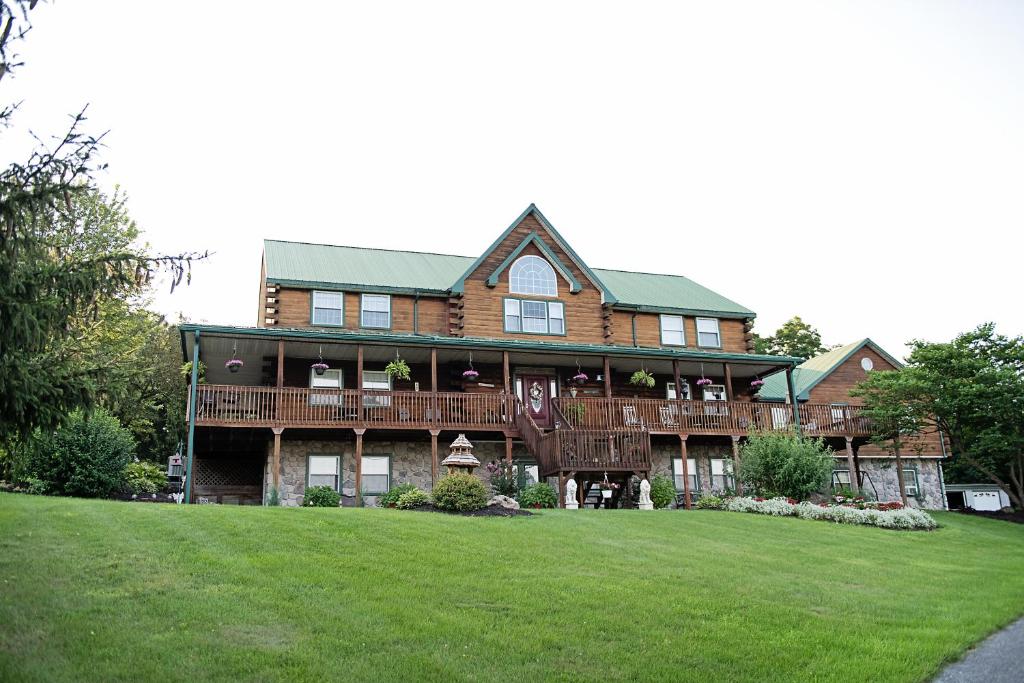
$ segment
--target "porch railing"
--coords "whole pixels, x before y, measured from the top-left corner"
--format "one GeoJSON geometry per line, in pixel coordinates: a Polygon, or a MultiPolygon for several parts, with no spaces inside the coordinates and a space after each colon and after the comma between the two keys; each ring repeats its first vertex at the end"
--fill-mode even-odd
{"type": "MultiPolygon", "coordinates": [[[[743,434],[752,429],[760,431],[786,429],[793,424],[792,406],[787,404],[745,402],[582,397],[572,398],[563,396],[553,399],[558,413],[572,429],[600,429],[616,431],[680,432],[692,434],[743,434]]],[[[842,406],[801,404],[799,408],[802,428],[806,434],[826,436],[857,435],[868,434],[870,425],[858,406],[842,406]]]]}

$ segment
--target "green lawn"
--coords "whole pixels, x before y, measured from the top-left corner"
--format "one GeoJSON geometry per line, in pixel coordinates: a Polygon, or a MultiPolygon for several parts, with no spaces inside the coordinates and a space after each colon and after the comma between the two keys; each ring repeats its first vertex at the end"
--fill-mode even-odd
{"type": "Polygon", "coordinates": [[[937,532],[900,532],[726,512],[550,511],[528,518],[466,518],[418,512],[149,505],[0,494],[0,681],[229,680],[561,680],[923,681],[974,642],[1024,613],[1024,526],[943,513],[937,532]]]}

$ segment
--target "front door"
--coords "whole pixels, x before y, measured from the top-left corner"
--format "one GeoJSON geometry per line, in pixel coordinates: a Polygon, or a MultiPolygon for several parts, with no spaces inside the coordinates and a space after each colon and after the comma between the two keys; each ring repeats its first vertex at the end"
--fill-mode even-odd
{"type": "Polygon", "coordinates": [[[550,382],[548,377],[541,375],[523,375],[519,377],[521,384],[521,398],[529,414],[539,427],[548,429],[552,427],[550,400],[550,382]]]}

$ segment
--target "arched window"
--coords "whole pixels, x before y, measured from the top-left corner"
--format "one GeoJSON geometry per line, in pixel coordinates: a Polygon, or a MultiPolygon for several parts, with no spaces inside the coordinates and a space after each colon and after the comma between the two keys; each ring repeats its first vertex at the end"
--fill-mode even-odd
{"type": "Polygon", "coordinates": [[[557,287],[556,276],[553,268],[545,259],[532,255],[520,257],[510,268],[510,293],[552,296],[557,296],[557,287]]]}

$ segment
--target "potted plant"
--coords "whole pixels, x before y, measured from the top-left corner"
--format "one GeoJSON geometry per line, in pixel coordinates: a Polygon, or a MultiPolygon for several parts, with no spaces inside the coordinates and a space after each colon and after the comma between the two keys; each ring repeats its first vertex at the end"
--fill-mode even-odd
{"type": "Polygon", "coordinates": [[[463,380],[467,382],[476,382],[479,377],[479,372],[472,368],[469,368],[462,373],[463,380]]]}
{"type": "Polygon", "coordinates": [[[571,382],[575,385],[580,386],[584,384],[589,380],[588,375],[582,372],[579,372],[571,378],[571,382]]]}
{"type": "Polygon", "coordinates": [[[750,382],[750,387],[755,391],[759,390],[764,384],[764,381],[759,378],[756,378],[750,382]]]}
{"type": "Polygon", "coordinates": [[[321,360],[311,365],[312,369],[317,376],[321,376],[329,369],[329,365],[325,363],[321,360]]]}
{"type": "Polygon", "coordinates": [[[407,363],[402,359],[396,355],[395,359],[387,364],[385,368],[385,372],[390,379],[409,380],[411,375],[410,369],[407,363]]]}
{"type": "Polygon", "coordinates": [[[564,411],[565,416],[573,421],[573,423],[578,425],[582,420],[585,413],[585,405],[582,403],[570,403],[564,407],[564,411]]]}
{"type": "Polygon", "coordinates": [[[699,387],[709,386],[713,383],[711,379],[706,379],[708,378],[701,377],[701,379],[697,380],[696,385],[699,387]]]}
{"type": "Polygon", "coordinates": [[[655,380],[654,375],[644,369],[641,369],[634,372],[631,376],[629,382],[631,384],[639,387],[654,388],[655,384],[655,380]]]}
{"type": "Polygon", "coordinates": [[[244,364],[242,360],[236,358],[232,358],[225,362],[225,368],[229,370],[232,373],[236,373],[242,368],[244,364]]]}
{"type": "MultiPolygon", "coordinates": [[[[205,376],[206,370],[206,366],[203,361],[199,361],[197,373],[198,384],[205,384],[206,380],[205,376]]],[[[190,361],[183,364],[180,372],[187,382],[190,381],[192,369],[192,362],[190,361]]]]}
{"type": "Polygon", "coordinates": [[[599,485],[603,499],[610,499],[614,491],[620,488],[619,483],[610,482],[606,477],[599,485]]]}

